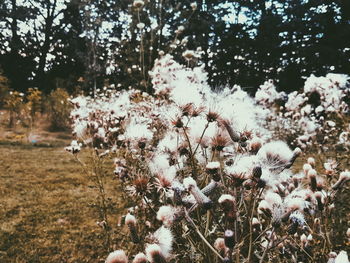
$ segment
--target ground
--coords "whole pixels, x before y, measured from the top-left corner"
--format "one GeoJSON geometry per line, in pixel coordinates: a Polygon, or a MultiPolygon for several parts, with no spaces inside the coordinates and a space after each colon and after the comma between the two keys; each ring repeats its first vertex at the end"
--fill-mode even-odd
{"type": "MultiPolygon", "coordinates": [[[[104,230],[95,224],[99,219],[99,211],[95,204],[97,199],[97,190],[90,179],[83,171],[81,167],[71,155],[64,150],[64,146],[68,144],[71,137],[69,132],[48,132],[43,129],[36,128],[31,131],[29,139],[25,130],[19,128],[9,129],[2,127],[0,134],[0,263],[16,262],[104,262],[107,251],[104,244],[104,230]]],[[[110,223],[116,225],[124,211],[123,201],[119,194],[119,186],[113,175],[113,168],[109,163],[106,169],[107,183],[107,190],[113,203],[113,207],[110,211],[110,223]]],[[[113,244],[118,247],[120,240],[113,240],[113,244]]]]}

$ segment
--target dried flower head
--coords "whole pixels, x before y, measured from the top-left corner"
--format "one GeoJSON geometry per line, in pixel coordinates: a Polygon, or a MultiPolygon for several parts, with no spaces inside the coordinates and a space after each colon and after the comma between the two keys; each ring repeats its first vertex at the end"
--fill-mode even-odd
{"type": "Polygon", "coordinates": [[[140,0],[134,0],[133,5],[134,7],[139,8],[140,8],[144,6],[144,1],[140,0]]]}
{"type": "Polygon", "coordinates": [[[217,133],[211,140],[211,144],[212,148],[218,151],[222,151],[228,144],[229,143],[229,139],[224,135],[220,133],[217,133]]]}
{"type": "Polygon", "coordinates": [[[105,262],[106,263],[128,263],[128,259],[124,251],[122,250],[117,250],[115,251],[110,253],[107,258],[105,262]]]}
{"type": "Polygon", "coordinates": [[[341,172],[338,180],[332,187],[334,190],[338,189],[343,186],[346,182],[350,180],[350,171],[343,171],[345,172],[341,172]]]}
{"type": "Polygon", "coordinates": [[[220,124],[224,126],[232,141],[235,142],[239,142],[240,140],[240,135],[233,129],[231,124],[229,120],[225,119],[221,119],[220,122],[220,124]]]}
{"type": "Polygon", "coordinates": [[[266,144],[262,146],[257,154],[262,164],[266,166],[268,168],[273,171],[277,171],[278,170],[283,169],[290,164],[294,156],[293,151],[291,151],[287,144],[281,141],[275,141],[266,144]]]}
{"type": "Polygon", "coordinates": [[[251,153],[256,154],[262,146],[262,140],[258,137],[254,137],[250,140],[249,145],[249,149],[251,153]]]}
{"type": "Polygon", "coordinates": [[[206,170],[208,174],[212,175],[213,180],[218,181],[216,182],[220,181],[221,178],[219,174],[220,164],[219,162],[209,162],[206,166],[206,170]]]}
{"type": "Polygon", "coordinates": [[[157,214],[157,220],[161,221],[165,226],[169,227],[173,224],[175,219],[176,219],[176,209],[173,207],[169,205],[165,206],[161,206],[158,211],[157,214]]]}
{"type": "Polygon", "coordinates": [[[186,189],[192,194],[196,201],[201,207],[202,205],[204,209],[209,209],[211,208],[213,203],[212,202],[198,187],[196,182],[192,177],[188,177],[183,180],[183,183],[186,189]]]}
{"type": "Polygon", "coordinates": [[[161,226],[153,235],[154,240],[155,238],[155,243],[158,244],[161,249],[162,253],[162,255],[166,258],[170,257],[171,251],[172,251],[173,239],[174,239],[173,236],[172,232],[167,227],[163,226],[161,226]]]}
{"type": "Polygon", "coordinates": [[[129,213],[128,213],[125,218],[125,223],[128,227],[129,228],[132,242],[137,243],[139,242],[139,238],[137,233],[136,222],[137,224],[136,220],[135,216],[134,216],[129,213]]]}
{"type": "Polygon", "coordinates": [[[335,263],[349,263],[349,260],[348,255],[346,251],[342,250],[342,252],[341,250],[335,259],[335,263]]]}
{"type": "Polygon", "coordinates": [[[307,160],[307,163],[313,167],[315,167],[315,159],[313,157],[309,157],[307,160]]]}
{"type": "Polygon", "coordinates": [[[187,50],[183,52],[182,56],[188,61],[189,61],[196,57],[195,52],[192,50],[187,50]]]}
{"type": "Polygon", "coordinates": [[[207,114],[207,121],[210,122],[214,122],[218,120],[220,118],[220,114],[214,111],[210,110],[209,111],[207,114]]]}
{"type": "Polygon", "coordinates": [[[197,4],[198,3],[195,2],[191,3],[191,7],[194,12],[197,8],[197,4]]]}
{"type": "Polygon", "coordinates": [[[161,249],[161,247],[157,244],[151,244],[146,247],[146,255],[149,262],[154,263],[165,263],[166,261],[161,249]]]}
{"type": "Polygon", "coordinates": [[[225,243],[224,238],[217,238],[214,243],[214,248],[222,255],[224,255],[227,249],[225,245],[225,243]]]}
{"type": "Polygon", "coordinates": [[[137,175],[137,176],[132,182],[132,187],[128,190],[130,190],[131,194],[139,195],[143,195],[150,191],[149,179],[145,176],[141,175],[137,175]]]}
{"type": "Polygon", "coordinates": [[[224,234],[224,238],[225,246],[231,249],[234,248],[235,244],[235,240],[234,233],[232,230],[226,230],[224,234]]]}
{"type": "Polygon", "coordinates": [[[133,260],[132,263],[147,263],[147,258],[145,254],[143,253],[138,253],[133,260]]]}

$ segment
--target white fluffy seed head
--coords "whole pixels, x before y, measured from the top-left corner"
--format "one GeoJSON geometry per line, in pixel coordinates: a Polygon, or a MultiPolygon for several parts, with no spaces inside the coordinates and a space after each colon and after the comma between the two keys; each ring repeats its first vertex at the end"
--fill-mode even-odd
{"type": "Polygon", "coordinates": [[[336,258],[335,259],[335,263],[349,263],[349,261],[348,256],[346,251],[340,251],[336,258]]]}
{"type": "Polygon", "coordinates": [[[303,233],[300,237],[300,241],[303,243],[306,243],[307,240],[307,236],[304,234],[303,233]]]}
{"type": "Polygon", "coordinates": [[[162,226],[154,233],[154,237],[155,237],[164,257],[167,258],[169,257],[172,250],[173,238],[174,240],[173,235],[169,229],[163,226],[162,226]]]}
{"type": "Polygon", "coordinates": [[[307,160],[307,163],[313,167],[315,167],[315,159],[313,157],[309,157],[307,160]]]}
{"type": "Polygon", "coordinates": [[[347,237],[350,238],[350,228],[348,228],[346,232],[347,237]]]}
{"type": "Polygon", "coordinates": [[[128,213],[125,218],[125,224],[129,226],[135,226],[136,224],[136,220],[135,216],[134,216],[129,213],[128,213]]]}
{"type": "Polygon", "coordinates": [[[317,171],[315,169],[311,169],[307,172],[307,176],[310,177],[315,177],[317,175],[317,171]]]}
{"type": "Polygon", "coordinates": [[[322,196],[322,192],[318,191],[316,192],[315,193],[315,198],[318,199],[322,199],[323,195],[322,196]]]}
{"type": "Polygon", "coordinates": [[[258,207],[258,211],[260,214],[264,212],[262,211],[270,211],[271,213],[271,207],[269,203],[265,200],[261,200],[258,207]]]}
{"type": "Polygon", "coordinates": [[[288,146],[285,142],[279,141],[274,141],[266,144],[261,147],[257,155],[260,160],[265,164],[272,167],[278,167],[286,165],[293,159],[294,154],[293,152],[288,146]]]}
{"type": "Polygon", "coordinates": [[[145,254],[143,253],[138,253],[133,260],[132,263],[147,263],[147,258],[145,254]]]}
{"type": "Polygon", "coordinates": [[[220,253],[224,252],[226,248],[224,238],[217,238],[214,243],[214,248],[220,253]]]}
{"type": "Polygon", "coordinates": [[[252,225],[255,226],[256,225],[260,225],[260,222],[255,216],[252,220],[252,225]]]}
{"type": "Polygon", "coordinates": [[[157,214],[157,220],[161,221],[164,225],[168,227],[172,225],[174,221],[175,217],[175,208],[169,205],[167,206],[161,206],[158,211],[157,214]]]}
{"type": "Polygon", "coordinates": [[[124,251],[122,250],[117,250],[115,251],[110,253],[107,258],[105,262],[106,263],[127,263],[128,261],[128,259],[124,251]]]}
{"type": "Polygon", "coordinates": [[[145,248],[147,258],[149,262],[153,263],[157,263],[155,261],[155,259],[157,256],[164,257],[162,253],[162,251],[159,245],[157,244],[149,244],[148,246],[147,244],[146,250],[145,248]]]}
{"type": "Polygon", "coordinates": [[[288,198],[288,199],[284,201],[286,207],[288,211],[293,211],[297,210],[301,211],[308,207],[309,206],[309,202],[304,199],[305,198],[299,197],[294,197],[292,198],[288,198]]]}
{"type": "Polygon", "coordinates": [[[340,173],[340,175],[339,179],[342,180],[347,180],[345,181],[350,180],[350,171],[344,171],[340,173]]]}
{"type": "Polygon", "coordinates": [[[304,215],[299,211],[294,211],[296,212],[291,213],[289,217],[291,221],[296,223],[301,226],[305,225],[306,222],[305,219],[304,215]]]}
{"type": "Polygon", "coordinates": [[[282,199],[280,195],[276,193],[269,191],[271,192],[266,193],[264,199],[269,203],[271,207],[274,205],[281,205],[282,203],[282,199]]]}
{"type": "Polygon", "coordinates": [[[188,190],[193,187],[197,187],[197,184],[195,180],[191,177],[186,177],[188,178],[184,178],[183,183],[183,184],[187,190],[188,190]]]}
{"type": "Polygon", "coordinates": [[[218,162],[210,162],[206,165],[206,169],[211,170],[215,169],[219,169],[220,167],[220,163],[218,162]]]}
{"type": "Polygon", "coordinates": [[[235,202],[235,199],[232,195],[228,194],[224,194],[222,195],[221,195],[219,199],[218,200],[218,201],[220,204],[224,202],[235,202]]]}
{"type": "Polygon", "coordinates": [[[307,163],[303,165],[303,170],[305,175],[307,175],[310,169],[311,171],[312,167],[310,164],[307,163]]]}
{"type": "Polygon", "coordinates": [[[307,237],[307,241],[312,241],[313,239],[312,233],[311,235],[310,233],[307,237]]]}

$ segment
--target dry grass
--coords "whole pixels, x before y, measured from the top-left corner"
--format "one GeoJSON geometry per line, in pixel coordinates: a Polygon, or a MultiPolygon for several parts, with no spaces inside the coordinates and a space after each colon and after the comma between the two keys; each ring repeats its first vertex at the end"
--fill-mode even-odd
{"type": "MultiPolygon", "coordinates": [[[[95,205],[97,192],[89,178],[83,174],[81,168],[69,154],[64,151],[63,147],[39,147],[28,144],[10,145],[3,143],[0,147],[0,262],[4,263],[9,262],[97,262],[102,261],[107,252],[104,246],[103,231],[95,224],[99,217],[98,209],[95,205]]],[[[122,212],[122,199],[118,193],[117,181],[114,180],[112,173],[112,165],[109,168],[107,192],[114,194],[110,196],[114,204],[111,213],[111,221],[115,225],[119,216],[122,212]]],[[[118,245],[118,241],[114,239],[114,244],[118,245]]]]}

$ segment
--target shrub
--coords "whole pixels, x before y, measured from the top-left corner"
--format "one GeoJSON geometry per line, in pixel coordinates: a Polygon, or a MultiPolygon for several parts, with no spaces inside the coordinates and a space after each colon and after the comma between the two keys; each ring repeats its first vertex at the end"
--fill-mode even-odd
{"type": "Polygon", "coordinates": [[[9,89],[9,80],[3,74],[1,68],[0,70],[0,108],[4,107],[5,102],[7,95],[8,97],[9,89]]]}
{"type": "Polygon", "coordinates": [[[53,130],[67,130],[69,127],[69,118],[71,109],[71,105],[68,99],[69,99],[69,94],[63,89],[59,88],[51,92],[48,98],[48,114],[50,122],[50,128],[53,130]]]}
{"type": "Polygon", "coordinates": [[[36,88],[29,88],[28,91],[27,98],[26,96],[27,102],[26,107],[30,117],[31,126],[34,124],[35,120],[35,116],[40,110],[41,112],[42,97],[42,93],[36,88]]]}
{"type": "Polygon", "coordinates": [[[7,109],[8,110],[10,115],[9,120],[9,126],[12,127],[14,126],[16,122],[19,118],[18,118],[24,106],[23,101],[24,94],[16,91],[10,91],[6,97],[5,98],[5,109],[7,109]]]}

